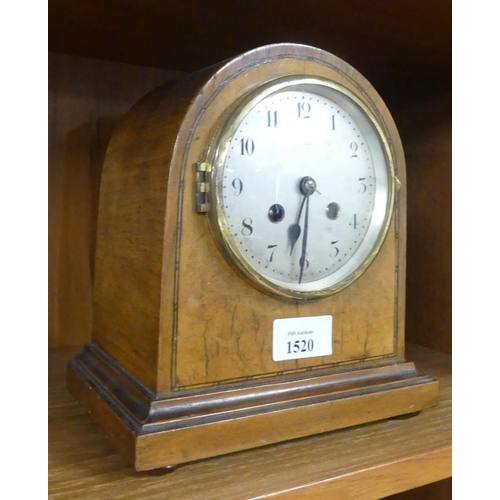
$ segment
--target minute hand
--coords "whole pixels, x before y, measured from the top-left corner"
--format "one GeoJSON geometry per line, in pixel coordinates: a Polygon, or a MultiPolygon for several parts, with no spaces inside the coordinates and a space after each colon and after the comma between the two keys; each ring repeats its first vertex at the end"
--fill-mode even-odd
{"type": "Polygon", "coordinates": [[[303,236],[302,245],[302,249],[300,261],[300,267],[299,284],[301,283],[303,275],[304,268],[306,261],[307,244],[308,228],[309,203],[310,194],[306,194],[305,203],[305,216],[303,236]]]}

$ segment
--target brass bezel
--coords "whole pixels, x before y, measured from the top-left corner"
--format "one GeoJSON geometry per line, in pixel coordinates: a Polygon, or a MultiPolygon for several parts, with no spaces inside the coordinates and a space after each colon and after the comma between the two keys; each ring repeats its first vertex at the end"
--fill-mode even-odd
{"type": "Polygon", "coordinates": [[[379,253],[389,230],[394,210],[394,202],[397,184],[393,155],[389,146],[390,139],[388,139],[380,122],[361,97],[340,84],[329,79],[310,75],[296,75],[279,78],[265,83],[235,101],[234,105],[229,107],[212,138],[207,155],[207,162],[211,164],[208,212],[209,225],[215,241],[228,263],[253,285],[261,291],[279,297],[297,300],[311,300],[329,296],[342,290],[350,285],[364,273],[379,253]],[[221,191],[222,179],[221,173],[228,152],[229,144],[240,122],[238,118],[246,115],[257,103],[271,94],[291,86],[304,85],[304,84],[324,86],[343,94],[357,105],[370,121],[376,131],[381,144],[388,169],[388,186],[387,201],[383,223],[377,239],[371,252],[357,268],[344,279],[327,288],[311,291],[299,291],[280,286],[266,279],[243,259],[224,220],[223,214],[223,203],[219,195],[221,191]]]}

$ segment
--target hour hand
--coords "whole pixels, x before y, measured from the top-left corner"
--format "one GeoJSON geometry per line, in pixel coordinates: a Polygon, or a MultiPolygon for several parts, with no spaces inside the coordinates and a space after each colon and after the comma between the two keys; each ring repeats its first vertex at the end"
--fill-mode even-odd
{"type": "Polygon", "coordinates": [[[301,232],[301,228],[299,224],[295,222],[295,224],[290,225],[288,229],[288,235],[291,247],[290,251],[290,255],[292,254],[293,250],[294,247],[300,236],[301,232]]]}
{"type": "Polygon", "coordinates": [[[293,249],[300,236],[301,232],[300,220],[305,201],[306,197],[305,195],[302,200],[297,218],[297,222],[289,226],[288,230],[288,234],[290,242],[291,247],[290,251],[290,255],[292,255],[293,249]]]}

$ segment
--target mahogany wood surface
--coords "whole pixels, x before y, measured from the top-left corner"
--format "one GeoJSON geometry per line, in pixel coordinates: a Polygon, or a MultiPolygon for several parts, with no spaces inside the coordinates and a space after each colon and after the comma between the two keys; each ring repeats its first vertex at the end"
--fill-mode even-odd
{"type": "Polygon", "coordinates": [[[49,267],[48,271],[49,294],[49,346],[78,345],[90,341],[92,314],[91,304],[95,251],[97,212],[102,165],[109,140],[118,122],[133,103],[150,90],[178,75],[172,71],[128,65],[57,54],[49,54],[49,153],[48,170],[49,192],[49,267]]]}
{"type": "Polygon", "coordinates": [[[446,93],[411,103],[402,104],[395,107],[394,114],[403,142],[407,162],[408,192],[407,309],[407,340],[451,354],[452,347],[452,143],[451,94],[446,93]]]}
{"type": "Polygon", "coordinates": [[[270,497],[296,498],[376,499],[447,478],[451,476],[451,357],[431,350],[408,345],[408,357],[425,372],[436,377],[440,384],[440,404],[410,418],[388,420],[205,460],[181,466],[170,473],[162,472],[136,473],[116,451],[101,429],[90,419],[83,408],[66,390],[64,378],[67,362],[81,349],[77,348],[60,348],[49,350],[49,499],[106,498],[141,498],[210,499],[231,500],[270,497]]]}

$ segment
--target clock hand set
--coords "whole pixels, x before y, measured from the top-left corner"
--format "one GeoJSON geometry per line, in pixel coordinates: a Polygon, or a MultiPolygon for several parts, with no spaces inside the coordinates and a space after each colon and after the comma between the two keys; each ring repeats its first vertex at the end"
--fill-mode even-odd
{"type": "Polygon", "coordinates": [[[291,246],[290,255],[292,254],[294,247],[300,236],[301,232],[300,220],[304,206],[305,206],[305,216],[301,255],[300,262],[300,270],[299,283],[301,283],[303,273],[306,261],[307,240],[308,232],[309,206],[309,196],[315,192],[321,194],[316,188],[316,182],[312,177],[308,176],[301,179],[299,187],[301,192],[303,195],[296,223],[293,224],[289,227],[288,232],[291,246]]]}
{"type": "Polygon", "coordinates": [[[306,176],[301,180],[300,185],[300,191],[304,196],[302,199],[297,219],[297,222],[289,226],[288,230],[288,234],[290,242],[291,247],[290,251],[290,255],[292,255],[293,249],[300,236],[301,232],[300,220],[305,203],[307,197],[314,192],[318,192],[318,194],[322,194],[316,189],[316,182],[310,176],[306,176]]]}

